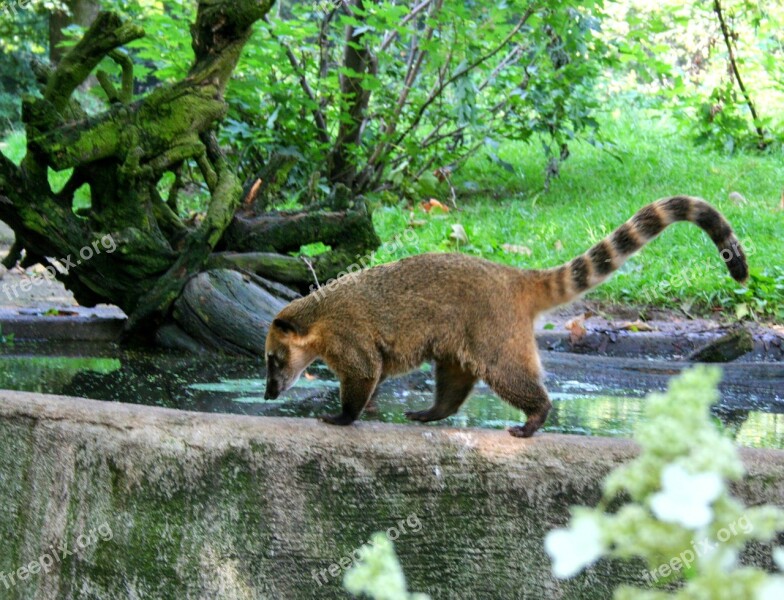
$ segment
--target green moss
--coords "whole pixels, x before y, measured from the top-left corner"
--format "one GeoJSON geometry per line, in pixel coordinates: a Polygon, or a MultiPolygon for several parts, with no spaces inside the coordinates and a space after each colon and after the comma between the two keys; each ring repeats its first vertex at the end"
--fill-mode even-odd
{"type": "Polygon", "coordinates": [[[21,563],[22,545],[25,539],[18,534],[28,530],[29,508],[27,501],[33,455],[33,421],[6,428],[4,435],[0,435],[0,482],[2,482],[2,502],[0,502],[0,537],[3,541],[3,548],[0,554],[0,572],[7,573],[15,571],[21,563]]]}
{"type": "MultiPolygon", "coordinates": [[[[222,561],[237,559],[242,563],[241,571],[253,579],[261,580],[261,559],[267,554],[270,535],[264,516],[264,479],[248,468],[248,455],[243,450],[231,449],[212,461],[197,465],[184,463],[182,454],[156,458],[155,475],[145,475],[143,482],[130,481],[126,466],[109,462],[111,488],[108,492],[111,502],[107,516],[114,538],[95,544],[89,561],[71,559],[64,572],[73,574],[63,581],[60,592],[63,597],[78,596],[82,580],[85,576],[102,590],[98,597],[113,597],[119,580],[127,580],[138,595],[166,598],[183,597],[184,591],[201,585],[200,578],[205,562],[214,561],[220,570],[222,561]]],[[[71,515],[71,523],[79,522],[79,514],[71,515]]]]}

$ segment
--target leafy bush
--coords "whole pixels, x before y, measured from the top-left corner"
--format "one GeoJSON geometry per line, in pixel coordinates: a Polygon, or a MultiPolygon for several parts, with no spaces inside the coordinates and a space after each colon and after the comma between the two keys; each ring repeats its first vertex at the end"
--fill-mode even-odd
{"type": "MultiPolygon", "coordinates": [[[[289,200],[311,199],[329,194],[339,182],[358,192],[390,188],[420,195],[450,175],[469,156],[483,149],[497,168],[512,168],[494,152],[502,140],[540,140],[547,159],[547,178],[557,175],[559,163],[569,155],[568,143],[581,138],[597,144],[594,85],[604,65],[605,45],[597,36],[602,0],[558,0],[545,5],[518,0],[494,4],[433,0],[403,5],[390,2],[346,1],[299,2],[283,0],[275,5],[276,13],[256,26],[251,43],[246,46],[228,89],[229,113],[221,129],[221,141],[246,179],[257,177],[262,168],[283,156],[298,160],[288,174],[289,200]]],[[[193,20],[196,4],[193,0],[119,2],[102,0],[102,8],[120,11],[126,18],[143,23],[147,36],[128,45],[135,64],[138,94],[157,84],[181,79],[193,60],[187,24],[193,20]]],[[[118,78],[119,67],[107,59],[98,67],[118,78]]]]}
{"type": "Polygon", "coordinates": [[[784,320],[784,304],[782,300],[784,296],[784,267],[772,266],[761,271],[751,270],[748,284],[743,288],[738,288],[735,292],[737,301],[742,303],[735,306],[739,317],[750,316],[754,318],[765,317],[772,317],[773,319],[784,320]]]}
{"type": "MultiPolygon", "coordinates": [[[[784,510],[771,506],[745,507],[729,493],[725,481],[741,479],[743,468],[733,443],[715,428],[708,409],[718,398],[717,387],[721,372],[716,368],[700,367],[691,370],[672,380],[667,393],[649,395],[645,420],[638,425],[635,437],[642,449],[638,458],[614,471],[605,479],[603,500],[597,508],[574,508],[570,528],[550,531],[544,545],[553,559],[553,573],[559,577],[571,577],[603,556],[625,559],[639,557],[645,560],[650,570],[644,577],[650,585],[656,587],[677,582],[682,583],[673,593],[622,586],[614,593],[617,600],[663,600],[668,598],[693,599],[784,598],[784,575],[771,576],[760,569],[738,565],[738,554],[748,541],[771,541],[784,527],[784,510]],[[625,498],[630,500],[612,512],[607,508],[625,498]]],[[[775,562],[784,570],[784,549],[774,551],[775,562]]]]}
{"type": "Polygon", "coordinates": [[[559,161],[568,155],[567,143],[580,136],[595,140],[593,85],[601,70],[604,47],[597,37],[599,3],[589,0],[559,0],[543,6],[516,0],[496,4],[432,1],[405,6],[389,2],[373,3],[357,1],[350,3],[280,3],[277,14],[264,24],[243,56],[227,95],[231,107],[223,138],[236,147],[241,161],[267,160],[272,153],[294,154],[302,159],[292,172],[292,181],[310,181],[309,191],[327,191],[338,181],[358,192],[393,187],[411,192],[445,177],[467,157],[483,147],[499,167],[509,167],[492,152],[500,140],[541,140],[554,175],[559,161]]]}

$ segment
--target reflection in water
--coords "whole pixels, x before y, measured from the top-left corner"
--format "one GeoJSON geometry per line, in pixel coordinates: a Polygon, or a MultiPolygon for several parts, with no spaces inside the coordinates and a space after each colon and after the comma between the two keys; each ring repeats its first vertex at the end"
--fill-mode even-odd
{"type": "MultiPolygon", "coordinates": [[[[251,415],[311,417],[339,410],[338,385],[323,365],[315,365],[286,396],[274,402],[264,401],[263,363],[259,360],[205,357],[156,352],[130,352],[107,346],[58,348],[55,356],[42,356],[48,348],[18,344],[13,347],[0,347],[0,388],[51,393],[208,412],[225,412],[251,415]]],[[[629,438],[643,413],[646,392],[663,389],[673,370],[673,363],[651,362],[650,368],[641,369],[638,361],[609,360],[605,365],[595,358],[560,356],[545,355],[548,385],[554,406],[544,431],[629,438]]],[[[721,402],[715,409],[718,423],[743,446],[784,448],[784,392],[784,365],[770,364],[734,367],[726,370],[721,402]]],[[[429,365],[408,377],[385,382],[361,419],[405,424],[404,410],[428,408],[432,401],[433,380],[429,365]]],[[[524,422],[524,415],[492,394],[486,386],[479,386],[457,415],[429,426],[504,428],[524,422]]]]}
{"type": "Polygon", "coordinates": [[[758,412],[750,412],[746,420],[735,433],[735,438],[738,443],[745,446],[757,447],[784,448],[781,441],[784,440],[784,415],[758,412]]]}
{"type": "Polygon", "coordinates": [[[119,359],[109,358],[33,357],[0,357],[0,389],[8,389],[35,392],[49,392],[65,386],[78,374],[82,372],[92,372],[102,374],[107,374],[121,369],[122,364],[119,359]]]}

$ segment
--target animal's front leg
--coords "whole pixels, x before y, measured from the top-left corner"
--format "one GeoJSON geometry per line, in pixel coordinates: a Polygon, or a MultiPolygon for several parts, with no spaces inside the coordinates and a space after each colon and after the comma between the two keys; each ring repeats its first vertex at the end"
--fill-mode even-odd
{"type": "Polygon", "coordinates": [[[372,395],[379,379],[375,378],[373,379],[345,379],[341,381],[340,392],[342,407],[342,413],[335,415],[323,415],[318,418],[323,421],[330,424],[343,426],[351,424],[357,419],[372,395]]]}

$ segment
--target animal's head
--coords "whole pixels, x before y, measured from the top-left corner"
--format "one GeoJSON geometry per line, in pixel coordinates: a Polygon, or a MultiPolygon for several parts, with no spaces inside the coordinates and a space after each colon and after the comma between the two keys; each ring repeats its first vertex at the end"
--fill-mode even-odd
{"type": "Polygon", "coordinates": [[[292,321],[282,318],[276,318],[271,325],[266,342],[266,356],[267,378],[265,394],[265,399],[275,399],[283,392],[291,388],[296,382],[305,368],[311,364],[317,356],[312,347],[313,337],[307,329],[292,321]]]}

